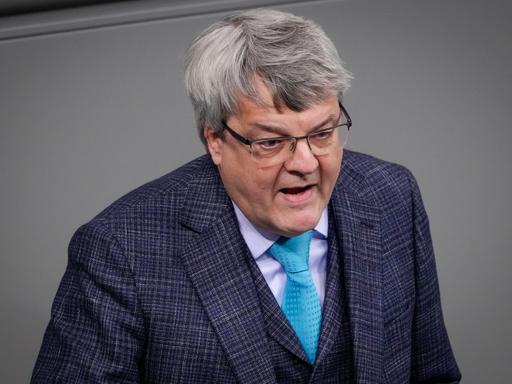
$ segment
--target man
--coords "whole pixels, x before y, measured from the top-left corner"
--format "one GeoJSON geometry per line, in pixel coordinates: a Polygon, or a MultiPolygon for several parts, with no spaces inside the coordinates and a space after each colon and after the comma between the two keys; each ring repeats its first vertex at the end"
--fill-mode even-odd
{"type": "Polygon", "coordinates": [[[190,47],[186,65],[186,83],[194,108],[201,137],[208,150],[208,154],[126,195],[76,232],[69,247],[69,264],[54,302],[51,318],[33,374],[32,383],[394,383],[457,383],[461,378],[444,328],[428,221],[415,180],[406,168],[343,149],[352,122],[342,100],[350,79],[331,41],[316,24],[299,17],[271,10],[254,10],[226,17],[203,32],[190,47]]]}

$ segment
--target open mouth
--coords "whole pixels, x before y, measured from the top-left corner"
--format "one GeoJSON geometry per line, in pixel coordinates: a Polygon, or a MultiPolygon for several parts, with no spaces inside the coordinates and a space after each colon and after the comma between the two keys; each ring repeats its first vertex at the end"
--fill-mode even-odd
{"type": "Polygon", "coordinates": [[[288,194],[292,194],[294,195],[303,193],[312,187],[310,186],[306,186],[302,187],[284,188],[280,190],[283,193],[288,194]]]}
{"type": "Polygon", "coordinates": [[[280,190],[286,200],[296,203],[305,201],[312,195],[313,189],[313,185],[307,185],[309,186],[298,187],[284,188],[280,190]]]}

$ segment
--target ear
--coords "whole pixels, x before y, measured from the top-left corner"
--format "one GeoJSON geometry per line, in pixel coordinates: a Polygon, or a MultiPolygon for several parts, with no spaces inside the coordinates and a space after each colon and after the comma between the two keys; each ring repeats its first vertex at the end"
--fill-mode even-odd
{"type": "Polygon", "coordinates": [[[210,128],[206,127],[203,132],[205,139],[207,143],[208,150],[214,163],[217,165],[220,165],[222,158],[222,149],[223,141],[221,137],[210,128]]]}

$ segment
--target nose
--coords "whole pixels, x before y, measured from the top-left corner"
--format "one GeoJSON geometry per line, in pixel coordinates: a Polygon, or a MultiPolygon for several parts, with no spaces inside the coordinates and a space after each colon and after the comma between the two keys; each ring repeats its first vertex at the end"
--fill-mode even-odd
{"type": "Polygon", "coordinates": [[[306,139],[301,139],[303,140],[298,140],[290,158],[284,163],[285,168],[290,172],[294,171],[303,174],[309,174],[315,171],[318,167],[319,163],[317,158],[312,152],[306,139]]]}

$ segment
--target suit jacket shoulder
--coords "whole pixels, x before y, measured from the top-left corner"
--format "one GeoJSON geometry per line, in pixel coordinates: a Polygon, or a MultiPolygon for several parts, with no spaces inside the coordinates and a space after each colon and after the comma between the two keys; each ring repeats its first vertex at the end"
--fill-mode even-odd
{"type": "MultiPolygon", "coordinates": [[[[188,193],[189,188],[194,185],[211,183],[219,178],[217,170],[211,161],[209,155],[204,155],[185,164],[169,173],[147,183],[133,190],[120,198],[107,207],[92,220],[98,220],[108,222],[116,221],[121,216],[125,215],[132,210],[143,208],[162,199],[168,199],[171,204],[179,208],[183,205],[188,193]]],[[[212,184],[218,184],[218,181],[212,184]]]]}
{"type": "Polygon", "coordinates": [[[377,158],[369,155],[347,150],[345,150],[339,181],[341,187],[355,193],[366,201],[382,209],[386,209],[389,204],[395,202],[409,202],[413,193],[417,190],[416,180],[410,171],[405,167],[401,165],[383,160],[377,158]]]}

